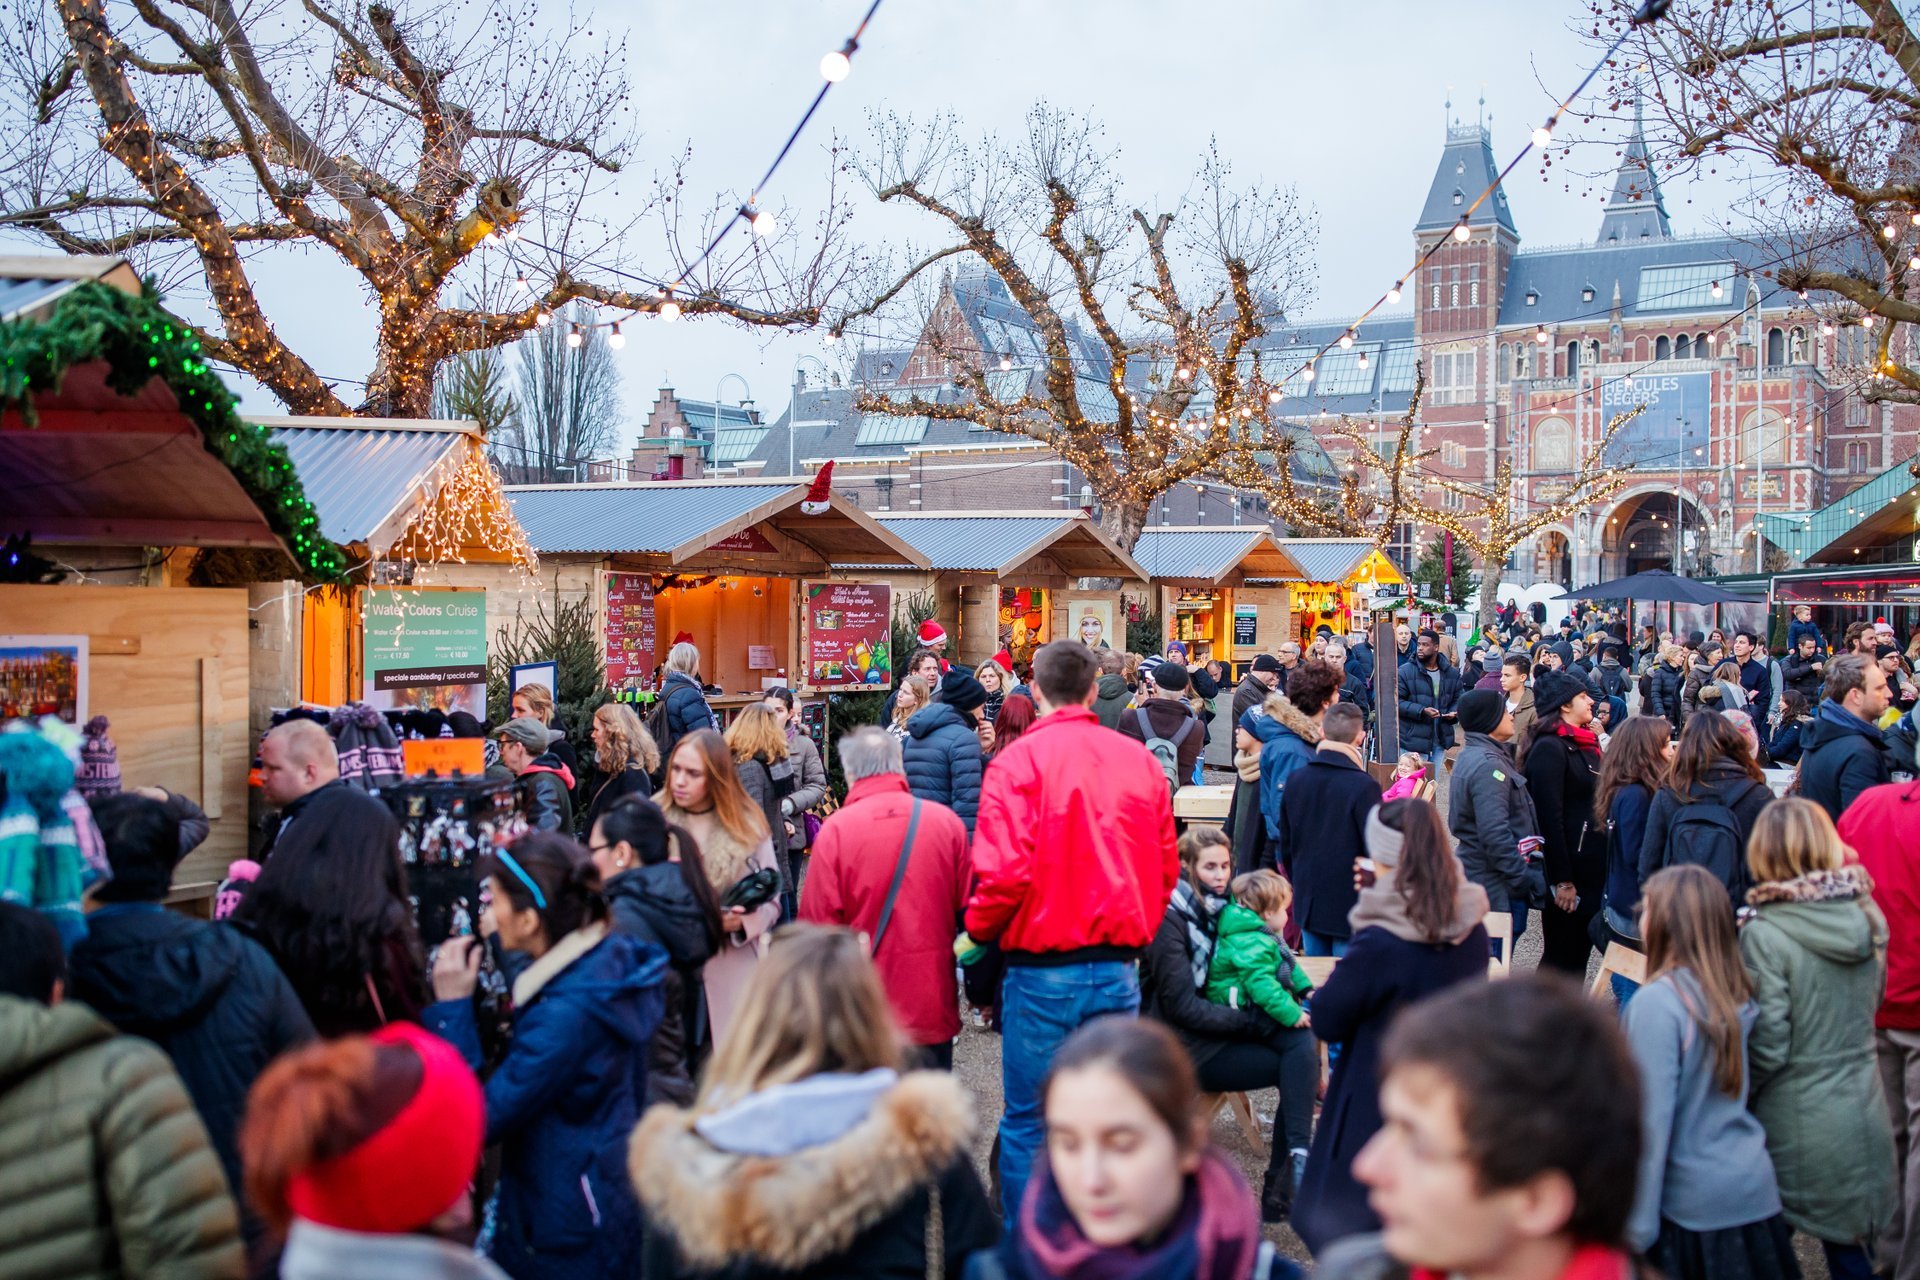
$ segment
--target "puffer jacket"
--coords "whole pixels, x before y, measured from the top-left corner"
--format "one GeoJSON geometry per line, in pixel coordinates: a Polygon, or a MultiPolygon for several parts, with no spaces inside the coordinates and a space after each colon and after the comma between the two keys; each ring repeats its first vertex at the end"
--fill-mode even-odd
{"type": "Polygon", "coordinates": [[[1650,680],[1651,692],[1651,714],[1668,720],[1676,731],[1682,726],[1685,715],[1685,701],[1686,673],[1668,662],[1657,660],[1652,669],[1650,680]]]}
{"type": "Polygon", "coordinates": [[[1280,804],[1286,781],[1292,772],[1312,760],[1322,735],[1320,727],[1291,703],[1283,693],[1270,693],[1262,709],[1265,715],[1254,718],[1251,733],[1262,742],[1260,754],[1260,805],[1268,840],[1277,842],[1280,837],[1280,804]]]}
{"type": "Polygon", "coordinates": [[[1458,670],[1441,655],[1436,668],[1428,670],[1413,658],[1399,668],[1397,697],[1402,750],[1423,755],[1452,746],[1455,740],[1453,718],[1462,687],[1458,670]],[[1427,717],[1427,709],[1437,709],[1439,717],[1427,717]],[[1436,694],[1433,677],[1438,674],[1439,686],[1436,694]]]}
{"type": "Polygon", "coordinates": [[[1891,768],[1881,731],[1830,700],[1817,707],[1811,723],[1802,728],[1800,776],[1801,795],[1822,805],[1836,821],[1864,790],[1891,781],[1891,768]]]}
{"type": "Polygon", "coordinates": [[[1824,688],[1826,655],[1817,651],[1809,658],[1803,659],[1795,650],[1781,660],[1782,679],[1785,687],[1802,694],[1808,701],[1810,706],[1820,700],[1824,688]]]}
{"type": "Polygon", "coordinates": [[[1759,1015],[1749,1038],[1750,1106],[1765,1128],[1786,1218],[1792,1226],[1818,1239],[1842,1242],[1864,1241],[1887,1226],[1896,1207],[1894,1141],[1875,1058],[1872,1030],[1884,979],[1888,924],[1870,896],[1871,882],[1862,867],[1849,867],[1756,886],[1747,896],[1757,915],[1739,933],[1739,948],[1754,985],[1759,1015]]]}
{"type": "Polygon", "coordinates": [[[1132,698],[1132,692],[1127,686],[1123,677],[1117,674],[1103,674],[1097,683],[1095,700],[1092,708],[1098,721],[1107,728],[1117,728],[1119,720],[1132,698]]]}
{"type": "Polygon", "coordinates": [[[656,735],[663,762],[669,759],[674,746],[682,737],[697,731],[719,727],[698,679],[683,672],[669,671],[661,682],[660,696],[663,700],[662,726],[665,735],[656,735]]]}
{"type": "Polygon", "coordinates": [[[533,759],[520,777],[526,789],[528,821],[537,830],[566,833],[572,830],[572,808],[571,793],[575,779],[567,766],[550,750],[533,759]]]}
{"type": "Polygon", "coordinates": [[[1701,689],[1714,685],[1713,672],[1719,663],[1708,664],[1696,660],[1691,662],[1686,672],[1682,695],[1683,718],[1701,710],[1701,689]]]}
{"type": "Polygon", "coordinates": [[[960,816],[971,835],[979,808],[983,762],[978,736],[972,723],[951,705],[936,703],[915,713],[907,722],[908,736],[903,752],[904,769],[913,796],[945,805],[960,816]]]}
{"type": "Polygon", "coordinates": [[[120,1034],[85,1006],[70,1001],[54,1007],[0,995],[0,1274],[11,1280],[117,1280],[121,1277],[165,1277],[169,1280],[239,1280],[246,1270],[235,1205],[204,1128],[174,1070],[158,1047],[120,1034]]]}
{"type": "Polygon", "coordinates": [[[689,1055],[699,1028],[698,1012],[702,1003],[701,968],[717,949],[707,932],[700,907],[677,861],[636,866],[611,877],[604,889],[614,930],[662,948],[670,961],[662,977],[663,1015],[650,1040],[646,1103],[650,1105],[660,1102],[689,1103],[693,1093],[689,1055]]]}
{"type": "Polygon", "coordinates": [[[1236,903],[1227,903],[1219,917],[1215,950],[1210,963],[1205,993],[1208,1000],[1235,1009],[1257,1008],[1284,1027],[1296,1027],[1301,1021],[1314,986],[1295,958],[1257,913],[1236,903]]]}
{"type": "Polygon", "coordinates": [[[1513,901],[1528,904],[1537,876],[1517,849],[1522,838],[1542,834],[1525,777],[1514,763],[1512,743],[1497,742],[1487,734],[1470,732],[1451,773],[1447,820],[1466,876],[1486,890],[1492,911],[1510,911],[1513,901]]]}
{"type": "Polygon", "coordinates": [[[76,946],[70,960],[69,995],[102,1015],[120,1032],[155,1042],[167,1053],[193,1101],[232,1187],[241,1187],[237,1135],[248,1092],[262,1069],[283,1051],[314,1038],[314,1028],[296,993],[269,953],[230,926],[194,920],[152,903],[106,905],[89,916],[89,936],[76,946]]]}

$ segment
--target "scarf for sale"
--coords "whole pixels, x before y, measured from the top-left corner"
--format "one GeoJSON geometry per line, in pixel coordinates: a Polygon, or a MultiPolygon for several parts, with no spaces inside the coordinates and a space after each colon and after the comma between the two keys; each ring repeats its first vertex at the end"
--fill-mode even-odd
{"type": "Polygon", "coordinates": [[[1225,1157],[1210,1149],[1204,1153],[1173,1222],[1157,1240],[1108,1248],[1088,1242],[1066,1206],[1044,1158],[1036,1161],[1024,1195],[1017,1226],[1002,1248],[1009,1280],[1156,1280],[1163,1276],[1192,1277],[1196,1280],[1242,1280],[1251,1273],[1261,1244],[1258,1208],[1245,1182],[1225,1157]]]}

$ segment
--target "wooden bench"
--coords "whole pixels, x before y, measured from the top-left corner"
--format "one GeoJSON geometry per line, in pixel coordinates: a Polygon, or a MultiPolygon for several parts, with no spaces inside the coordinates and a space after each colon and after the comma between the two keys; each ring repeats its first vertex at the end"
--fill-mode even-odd
{"type": "Polygon", "coordinates": [[[1202,826],[1223,827],[1232,803],[1234,784],[1185,785],[1176,792],[1173,802],[1174,817],[1185,827],[1202,826]]]}
{"type": "Polygon", "coordinates": [[[1210,1125],[1222,1106],[1229,1109],[1256,1155],[1264,1159],[1268,1150],[1258,1119],[1254,1112],[1248,1093],[1244,1092],[1203,1094],[1200,1101],[1203,1114],[1210,1125]]]}
{"type": "Polygon", "coordinates": [[[1610,975],[1617,974],[1643,986],[1647,978],[1647,959],[1644,953],[1629,948],[1617,942],[1609,942],[1602,958],[1602,962],[1589,993],[1596,998],[1612,998],[1610,975]]]}
{"type": "Polygon", "coordinates": [[[1499,944],[1500,952],[1498,956],[1490,958],[1490,976],[1503,977],[1510,975],[1513,943],[1512,928],[1512,915],[1506,911],[1490,911],[1483,919],[1483,924],[1491,940],[1499,944]]]}

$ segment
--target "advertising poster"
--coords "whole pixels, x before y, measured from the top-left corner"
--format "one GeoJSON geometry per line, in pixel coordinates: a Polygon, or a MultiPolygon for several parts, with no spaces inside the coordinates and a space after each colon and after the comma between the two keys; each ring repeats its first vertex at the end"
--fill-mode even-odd
{"type": "MultiPolygon", "coordinates": [[[[1034,650],[1050,639],[1047,626],[1048,594],[1044,589],[1001,587],[998,614],[998,645],[1018,663],[1030,663],[1034,650]]],[[[1111,618],[1105,620],[1110,629],[1111,618]]]]}
{"type": "Polygon", "coordinates": [[[378,709],[403,708],[437,709],[446,713],[464,711],[484,721],[486,713],[487,628],[485,591],[444,589],[372,588],[365,594],[363,612],[364,701],[378,709]]]}
{"type": "Polygon", "coordinates": [[[1705,447],[1708,441],[1711,405],[1710,372],[1644,374],[1613,379],[1601,384],[1600,398],[1603,421],[1645,405],[1644,413],[1623,426],[1608,447],[1603,461],[1610,467],[1637,465],[1666,469],[1704,465],[1704,458],[1696,458],[1691,450],[1705,447]]]}
{"type": "Polygon", "coordinates": [[[892,681],[890,645],[892,605],[890,588],[885,584],[815,583],[807,584],[806,673],[808,684],[820,688],[841,688],[865,685],[884,688],[892,681]]]}
{"type": "Polygon", "coordinates": [[[0,721],[51,715],[78,727],[88,719],[88,638],[84,635],[0,635],[0,721]]]}
{"type": "Polygon", "coordinates": [[[657,664],[654,597],[651,575],[611,572],[606,575],[606,603],[604,643],[608,685],[613,688],[636,688],[648,683],[657,664]]]}
{"type": "Polygon", "coordinates": [[[1114,602],[1110,600],[1080,600],[1071,606],[1075,628],[1074,636],[1090,647],[1097,649],[1108,649],[1112,647],[1109,638],[1115,634],[1114,611],[1114,602]]]}

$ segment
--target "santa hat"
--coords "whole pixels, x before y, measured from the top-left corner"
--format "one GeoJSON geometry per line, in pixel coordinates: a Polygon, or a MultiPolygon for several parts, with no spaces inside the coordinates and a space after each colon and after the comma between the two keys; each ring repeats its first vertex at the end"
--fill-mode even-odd
{"type": "Polygon", "coordinates": [[[995,653],[992,660],[1005,671],[1012,673],[1014,663],[1009,651],[1004,649],[995,653]]]}
{"type": "Polygon", "coordinates": [[[835,461],[829,459],[822,467],[807,490],[800,505],[803,514],[815,515],[824,513],[830,507],[830,481],[835,461]]]}
{"type": "Polygon", "coordinates": [[[929,619],[921,624],[917,633],[919,642],[922,646],[929,647],[946,643],[948,639],[947,633],[936,621],[929,619]]]}

